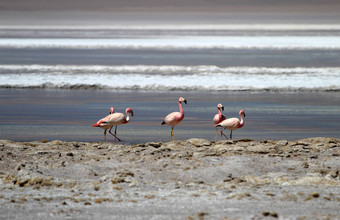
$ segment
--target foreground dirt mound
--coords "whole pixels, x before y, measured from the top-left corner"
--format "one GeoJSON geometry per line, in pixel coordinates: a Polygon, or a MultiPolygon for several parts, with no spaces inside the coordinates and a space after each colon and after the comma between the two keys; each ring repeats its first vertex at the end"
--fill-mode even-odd
{"type": "Polygon", "coordinates": [[[182,218],[220,218],[278,218],[340,218],[338,209],[340,202],[340,140],[333,138],[312,138],[296,141],[275,141],[267,140],[261,141],[245,140],[212,142],[204,139],[193,139],[164,143],[151,142],[133,145],[120,145],[113,143],[94,143],[55,141],[17,142],[0,140],[0,211],[4,217],[13,219],[41,217],[52,217],[58,218],[67,216],[83,218],[111,217],[115,218],[146,219],[157,216],[161,219],[182,218]]]}

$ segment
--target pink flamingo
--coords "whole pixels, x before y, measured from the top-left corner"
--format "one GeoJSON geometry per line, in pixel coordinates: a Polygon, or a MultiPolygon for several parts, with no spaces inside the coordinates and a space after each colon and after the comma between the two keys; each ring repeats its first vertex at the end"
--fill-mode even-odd
{"type": "MultiPolygon", "coordinates": [[[[214,125],[216,125],[220,123],[227,118],[224,116],[226,115],[222,114],[221,110],[224,111],[224,107],[223,105],[219,103],[217,106],[218,114],[215,115],[213,119],[214,125]]],[[[218,129],[216,126],[216,132],[215,141],[216,141],[218,133],[218,129]]],[[[221,131],[222,133],[222,130],[221,131]]]]}
{"type": "MultiPolygon", "coordinates": [[[[103,129],[104,129],[104,134],[105,140],[106,142],[106,135],[107,129],[111,128],[110,129],[109,132],[112,134],[111,132],[112,126],[105,122],[109,120],[111,116],[114,112],[114,107],[111,107],[110,110],[109,114],[110,112],[110,114],[106,116],[107,117],[100,119],[96,124],[98,125],[95,127],[99,127],[103,129]]],[[[93,125],[92,127],[94,127],[93,125]]]]}
{"type": "Polygon", "coordinates": [[[183,102],[186,104],[187,104],[187,100],[182,97],[180,97],[178,101],[179,105],[180,112],[173,112],[169,114],[166,116],[161,124],[162,125],[166,124],[172,127],[171,134],[171,141],[175,140],[174,139],[174,132],[173,134],[174,127],[182,121],[184,117],[184,113],[182,105],[182,101],[183,102]]]}
{"type": "Polygon", "coordinates": [[[133,111],[131,108],[127,108],[125,112],[126,116],[122,113],[114,113],[108,116],[110,117],[107,118],[103,118],[106,120],[100,120],[95,124],[91,127],[100,127],[102,123],[103,124],[106,125],[111,126],[109,132],[111,134],[115,137],[115,142],[117,138],[120,142],[122,140],[118,138],[116,134],[117,132],[117,126],[119,125],[128,123],[130,120],[130,113],[132,117],[133,115],[133,111]],[[115,131],[113,135],[111,132],[111,130],[113,126],[115,126],[115,131]]]}
{"type": "Polygon", "coordinates": [[[240,110],[239,114],[240,118],[241,119],[235,118],[230,118],[226,119],[219,123],[220,124],[215,125],[215,127],[222,127],[223,129],[221,131],[221,135],[222,137],[222,133],[228,140],[228,138],[222,131],[225,129],[229,129],[231,131],[230,134],[230,139],[232,139],[232,131],[236,129],[241,128],[244,126],[244,118],[242,117],[246,117],[246,116],[243,110],[240,110]]]}

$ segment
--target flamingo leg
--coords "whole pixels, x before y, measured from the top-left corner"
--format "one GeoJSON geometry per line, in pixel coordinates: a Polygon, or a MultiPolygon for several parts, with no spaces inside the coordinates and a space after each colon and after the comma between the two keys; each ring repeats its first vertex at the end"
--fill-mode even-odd
{"type": "Polygon", "coordinates": [[[172,125],[171,136],[171,141],[174,141],[174,131],[173,133],[174,127],[172,125]]]}
{"type": "Polygon", "coordinates": [[[216,129],[215,142],[217,141],[218,129],[217,127],[216,129]]]}
{"type": "Polygon", "coordinates": [[[224,129],[222,129],[221,132],[221,138],[222,136],[222,135],[226,137],[227,140],[228,138],[223,132],[224,129]]]}
{"type": "Polygon", "coordinates": [[[106,133],[107,129],[104,130],[104,136],[106,142],[106,133]]]}
{"type": "Polygon", "coordinates": [[[119,142],[120,141],[122,140],[120,139],[116,136],[117,125],[115,128],[115,132],[114,135],[111,131],[111,129],[114,127],[112,126],[109,131],[109,133],[115,137],[115,142],[117,138],[119,142]]]}
{"type": "Polygon", "coordinates": [[[230,139],[232,139],[232,131],[231,129],[230,135],[230,139]]]}

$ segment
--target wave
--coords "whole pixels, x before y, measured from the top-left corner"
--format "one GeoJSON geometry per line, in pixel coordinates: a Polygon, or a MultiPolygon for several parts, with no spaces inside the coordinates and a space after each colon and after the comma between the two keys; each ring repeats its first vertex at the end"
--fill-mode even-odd
{"type": "Polygon", "coordinates": [[[242,73],[260,75],[266,74],[267,75],[281,75],[285,74],[287,75],[294,74],[323,75],[340,76],[340,67],[321,67],[323,68],[309,67],[283,68],[272,67],[274,68],[264,67],[241,67],[237,66],[233,67],[221,67],[213,65],[194,65],[190,66],[178,65],[127,65],[116,66],[96,65],[0,65],[0,74],[29,74],[33,73],[36,74],[43,73],[52,75],[65,74],[75,74],[73,75],[82,74],[153,74],[168,75],[207,74],[240,74],[242,73]]]}
{"type": "Polygon", "coordinates": [[[157,91],[239,91],[262,92],[313,92],[340,92],[340,86],[320,87],[315,88],[297,87],[271,87],[263,88],[247,87],[243,86],[239,87],[232,87],[226,86],[212,87],[208,88],[199,86],[184,86],[179,87],[173,86],[163,86],[155,85],[141,86],[137,85],[129,86],[122,87],[106,86],[100,84],[96,85],[94,84],[90,85],[86,84],[73,84],[75,85],[67,84],[62,84],[64,85],[49,83],[43,83],[45,84],[31,86],[17,85],[0,85],[0,89],[66,89],[71,90],[75,89],[84,90],[124,90],[157,91]]]}
{"type": "Polygon", "coordinates": [[[174,25],[170,24],[154,25],[150,24],[138,25],[96,25],[97,26],[89,25],[79,25],[75,26],[65,25],[52,26],[36,25],[17,25],[13,26],[5,25],[0,25],[0,29],[7,30],[70,30],[114,30],[118,31],[125,30],[129,30],[133,31],[138,30],[144,30],[148,31],[153,30],[278,30],[282,31],[293,30],[298,31],[302,30],[309,31],[328,31],[326,30],[339,31],[340,29],[340,25],[331,23],[325,24],[321,24],[303,23],[299,24],[289,23],[274,23],[270,24],[266,23],[242,24],[238,23],[230,24],[178,24],[174,25]]]}
{"type": "Polygon", "coordinates": [[[272,68],[250,67],[228,67],[206,66],[149,66],[145,65],[135,66],[74,66],[58,65],[54,66],[36,65],[0,65],[0,88],[28,88],[51,89],[117,89],[140,90],[191,90],[214,91],[224,90],[229,91],[334,91],[340,91],[340,68],[272,68]]]}
{"type": "Polygon", "coordinates": [[[148,49],[217,49],[237,49],[241,48],[254,49],[340,49],[340,38],[337,36],[183,36],[161,37],[150,37],[138,38],[93,38],[89,39],[79,38],[33,38],[29,39],[25,38],[0,38],[0,47],[13,48],[76,48],[80,49],[84,48],[99,48],[148,49]]]}

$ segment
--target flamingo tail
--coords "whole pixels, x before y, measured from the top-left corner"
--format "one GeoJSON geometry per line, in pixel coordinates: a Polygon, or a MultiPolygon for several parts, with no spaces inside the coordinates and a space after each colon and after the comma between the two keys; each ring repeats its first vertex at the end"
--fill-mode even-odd
{"type": "Polygon", "coordinates": [[[160,124],[162,125],[166,124],[164,121],[160,124]]]}
{"type": "Polygon", "coordinates": [[[105,121],[100,121],[92,125],[92,127],[96,127],[101,126],[99,125],[105,121]]]}

